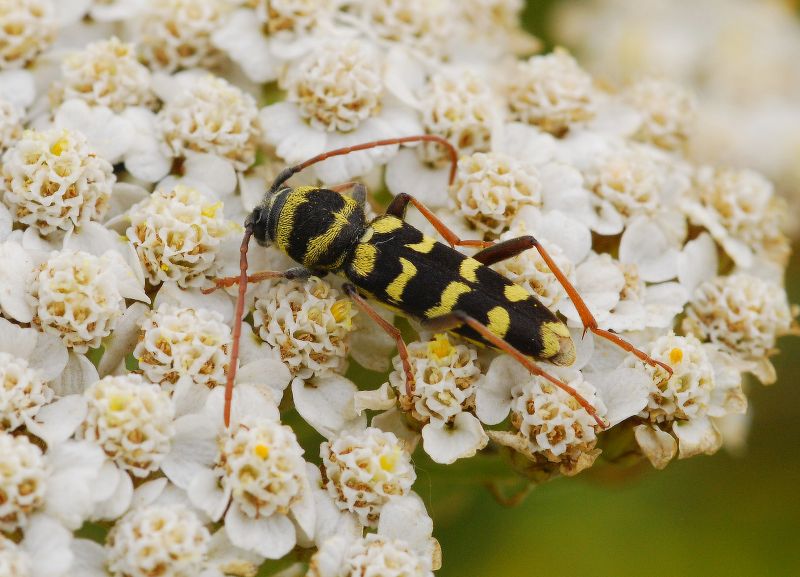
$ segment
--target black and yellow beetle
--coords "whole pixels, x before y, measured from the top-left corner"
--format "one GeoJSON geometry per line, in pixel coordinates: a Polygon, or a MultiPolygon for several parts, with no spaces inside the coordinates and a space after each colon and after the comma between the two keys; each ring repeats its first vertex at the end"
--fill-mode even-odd
{"type": "Polygon", "coordinates": [[[432,330],[449,330],[472,340],[509,353],[534,374],[547,379],[573,396],[603,428],[605,424],[591,405],[577,391],[539,368],[532,359],[543,360],[558,365],[571,365],[575,359],[575,348],[566,325],[527,291],[491,269],[489,265],[514,256],[527,249],[536,248],[577,307],[586,330],[610,340],[653,366],[659,365],[671,375],[671,367],[653,359],[613,333],[600,329],[581,297],[534,237],[528,235],[498,243],[461,240],[428,209],[408,194],[397,195],[383,214],[368,222],[365,215],[366,189],[362,184],[350,183],[328,189],[309,186],[292,188],[284,184],[293,175],[307,167],[331,157],[370,148],[419,141],[437,142],[448,148],[452,162],[450,180],[452,184],[458,154],[449,142],[431,134],[371,142],[328,152],[280,172],[264,198],[245,221],[245,233],[241,248],[240,276],[217,279],[211,290],[240,283],[225,399],[225,425],[229,425],[233,383],[236,370],[246,284],[272,278],[302,278],[337,273],[349,280],[343,286],[345,293],[395,340],[406,374],[407,394],[413,394],[414,379],[400,332],[376,313],[365,297],[369,297],[419,321],[432,330]],[[247,276],[247,248],[252,235],[261,246],[273,244],[301,265],[283,272],[267,271],[247,276]],[[438,242],[404,221],[405,211],[410,202],[426,217],[449,244],[438,242]],[[454,246],[478,246],[481,250],[470,257],[455,250],[454,246]],[[351,188],[351,197],[341,194],[351,188]]]}

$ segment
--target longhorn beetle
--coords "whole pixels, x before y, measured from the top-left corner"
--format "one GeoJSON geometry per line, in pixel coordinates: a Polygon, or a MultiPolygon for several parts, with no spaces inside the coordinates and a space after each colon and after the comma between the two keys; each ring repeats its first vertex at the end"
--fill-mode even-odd
{"type": "Polygon", "coordinates": [[[540,243],[529,235],[496,243],[461,239],[420,202],[405,192],[396,196],[383,214],[368,222],[365,215],[366,189],[361,183],[347,183],[327,189],[310,186],[294,188],[284,185],[291,176],[312,165],[329,158],[371,148],[423,141],[439,143],[447,149],[451,162],[449,184],[454,181],[458,153],[448,141],[435,135],[418,135],[370,142],[329,151],[280,172],[261,202],[247,218],[240,253],[240,276],[215,279],[215,284],[204,293],[239,283],[231,357],[226,382],[224,420],[229,427],[233,385],[236,373],[246,284],[273,278],[298,279],[335,273],[345,276],[344,293],[395,340],[405,373],[407,395],[414,393],[414,379],[404,342],[398,329],[379,316],[364,296],[372,297],[388,307],[415,318],[431,330],[452,331],[471,340],[508,353],[533,374],[543,377],[575,398],[603,429],[606,425],[593,408],[576,390],[538,367],[532,359],[544,360],[557,365],[571,365],[575,359],[575,348],[567,327],[533,295],[489,267],[493,264],[535,247],[577,308],[585,330],[609,340],[650,365],[663,367],[671,377],[672,368],[649,356],[615,334],[600,328],[583,300],[540,243]],[[285,271],[264,271],[247,276],[247,251],[251,235],[262,246],[273,244],[301,265],[285,271]],[[409,202],[421,212],[448,244],[439,243],[403,220],[409,202]],[[469,257],[455,250],[455,246],[477,247],[482,250],[469,257]],[[350,197],[341,193],[352,190],[350,197]]]}

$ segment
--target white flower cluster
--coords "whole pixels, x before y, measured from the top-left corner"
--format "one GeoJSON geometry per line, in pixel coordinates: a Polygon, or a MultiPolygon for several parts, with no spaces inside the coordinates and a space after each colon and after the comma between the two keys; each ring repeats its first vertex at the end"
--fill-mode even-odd
{"type": "MultiPolygon", "coordinates": [[[[710,116],[702,100],[666,80],[647,80],[616,92],[595,78],[565,49],[537,55],[538,42],[518,26],[522,0],[205,0],[0,0],[0,573],[33,577],[255,575],[270,571],[267,559],[291,566],[284,575],[430,577],[442,564],[431,518],[418,494],[416,461],[483,467],[502,459],[527,482],[539,483],[623,458],[646,460],[660,469],[674,459],[712,453],[746,432],[730,425],[748,406],[743,386],[747,373],[773,383],[777,337],[796,331],[795,314],[783,284],[790,246],[782,228],[786,210],[766,176],[699,155],[693,124],[710,116]],[[537,360],[537,370],[483,342],[470,325],[399,324],[397,335],[374,321],[394,324],[394,310],[365,310],[336,276],[317,269],[245,288],[242,318],[237,318],[235,274],[239,271],[242,222],[283,167],[339,147],[420,134],[438,135],[458,148],[454,183],[450,185],[451,156],[436,142],[381,147],[326,159],[293,178],[292,186],[344,185],[361,178],[375,194],[365,209],[371,221],[391,194],[411,193],[438,216],[436,227],[412,208],[406,219],[429,236],[412,245],[390,292],[412,286],[424,261],[433,287],[447,270],[434,229],[443,223],[466,244],[452,283],[432,300],[443,311],[476,299],[474,282],[497,283],[480,297],[489,330],[568,367],[537,360]],[[508,258],[495,249],[476,257],[471,246],[509,243],[508,258]],[[533,312],[534,297],[560,321],[541,323],[533,312]],[[109,528],[101,543],[82,538],[91,524],[109,528]],[[610,343],[601,328],[631,344],[632,353],[610,343]],[[572,283],[587,305],[574,302],[563,278],[572,283]]],[[[277,249],[251,246],[248,271],[282,271],[298,266],[277,249]]],[[[311,218],[276,225],[282,234],[318,224],[311,218]]],[[[363,247],[376,233],[365,228],[351,239],[363,247]]],[[[342,211],[335,226],[350,226],[342,211]]]]}

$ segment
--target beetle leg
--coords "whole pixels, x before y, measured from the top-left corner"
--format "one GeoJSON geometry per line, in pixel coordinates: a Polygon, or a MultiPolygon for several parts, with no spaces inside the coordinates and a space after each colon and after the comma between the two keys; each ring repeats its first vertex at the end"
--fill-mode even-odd
{"type": "Polygon", "coordinates": [[[464,312],[456,310],[444,315],[423,321],[423,326],[434,331],[447,331],[466,325],[473,329],[485,340],[498,349],[507,353],[513,357],[532,374],[544,378],[573,397],[589,414],[601,428],[605,429],[607,425],[598,415],[593,406],[577,391],[572,387],[541,369],[526,355],[503,339],[491,332],[487,326],[464,312]]]}
{"type": "Polygon", "coordinates": [[[443,222],[428,208],[423,203],[406,193],[400,193],[395,197],[386,210],[386,214],[394,216],[404,220],[406,209],[410,202],[431,224],[436,230],[452,247],[457,246],[463,246],[484,248],[492,246],[494,243],[490,241],[474,240],[463,240],[443,222]]]}
{"type": "Polygon", "coordinates": [[[617,335],[609,331],[599,328],[597,322],[582,297],[559,268],[544,247],[532,235],[526,235],[497,244],[481,251],[472,257],[485,264],[489,265],[517,255],[529,248],[535,248],[567,293],[570,299],[575,306],[584,327],[584,334],[588,330],[600,337],[610,341],[626,351],[631,353],[644,362],[654,367],[660,367],[667,371],[670,378],[673,373],[672,367],[651,357],[617,335]]]}
{"type": "Polygon", "coordinates": [[[409,360],[408,352],[399,330],[379,315],[366,299],[360,295],[354,285],[346,283],[341,286],[343,290],[351,300],[383,329],[389,336],[395,340],[397,348],[404,370],[406,377],[406,395],[412,396],[415,386],[415,380],[409,360]]]}
{"type": "MultiPolygon", "coordinates": [[[[304,267],[294,267],[284,271],[261,271],[247,276],[247,284],[261,282],[269,279],[282,278],[289,280],[296,279],[305,279],[314,274],[312,271],[304,267]]],[[[229,277],[222,277],[213,279],[214,285],[201,290],[202,294],[209,294],[221,288],[228,288],[240,282],[240,276],[233,276],[229,277]]]]}

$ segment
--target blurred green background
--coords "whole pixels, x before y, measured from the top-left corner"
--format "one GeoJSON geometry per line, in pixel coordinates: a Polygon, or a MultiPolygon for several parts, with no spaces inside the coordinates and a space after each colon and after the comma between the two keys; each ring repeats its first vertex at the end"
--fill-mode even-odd
{"type": "MultiPolygon", "coordinates": [[[[785,338],[780,341],[781,354],[775,361],[780,379],[772,387],[752,386],[749,397],[753,422],[746,453],[734,457],[722,451],[713,456],[673,462],[663,472],[645,469],[635,477],[602,482],[582,477],[557,480],[534,490],[523,504],[511,509],[500,505],[466,473],[460,479],[432,463],[418,463],[417,489],[429,506],[444,554],[444,564],[437,577],[491,576],[522,577],[541,575],[548,577],[674,575],[689,577],[715,575],[738,576],[800,576],[800,428],[796,386],[800,371],[800,338],[785,338]]],[[[525,13],[526,25],[549,45],[546,25],[554,1],[530,1],[525,13]]],[[[794,255],[787,278],[791,302],[800,303],[800,258],[794,255]]]]}

